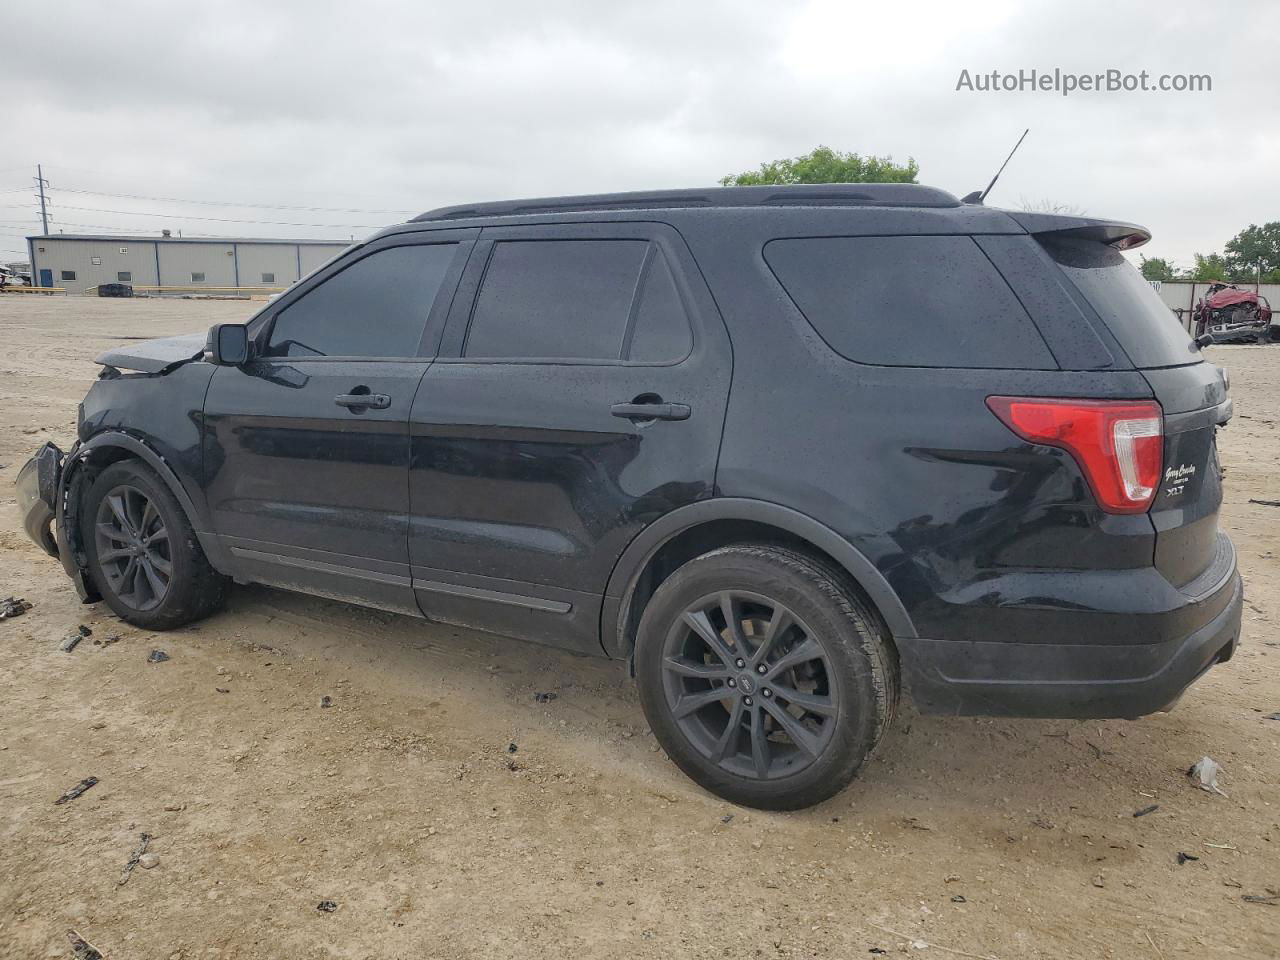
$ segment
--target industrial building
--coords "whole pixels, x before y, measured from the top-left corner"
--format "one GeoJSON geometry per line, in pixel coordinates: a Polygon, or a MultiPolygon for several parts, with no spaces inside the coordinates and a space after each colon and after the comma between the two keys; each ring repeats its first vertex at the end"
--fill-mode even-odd
{"type": "Polygon", "coordinates": [[[294,240],[251,238],[200,238],[54,234],[27,238],[35,285],[62,288],[72,295],[95,291],[99,284],[128,283],[139,293],[193,293],[274,292],[284,289],[349,246],[347,241],[294,240]]]}

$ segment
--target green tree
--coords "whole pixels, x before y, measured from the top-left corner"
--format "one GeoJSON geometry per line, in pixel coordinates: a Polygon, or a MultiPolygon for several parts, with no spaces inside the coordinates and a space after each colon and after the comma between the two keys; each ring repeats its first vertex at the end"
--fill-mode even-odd
{"type": "Polygon", "coordinates": [[[1215,253],[1207,255],[1196,253],[1194,257],[1194,267],[1183,274],[1182,279],[1193,280],[1202,282],[1219,281],[1226,281],[1229,273],[1224,256],[1215,253]]]}
{"type": "Polygon", "coordinates": [[[1140,269],[1144,278],[1150,281],[1161,281],[1172,280],[1177,277],[1177,271],[1172,261],[1166,258],[1149,258],[1140,254],[1140,269]]]}
{"type": "Polygon", "coordinates": [[[724,186],[748,186],[772,184],[804,184],[878,182],[915,183],[919,170],[917,163],[910,157],[905,164],[896,164],[890,156],[876,157],[842,152],[820,145],[809,153],[798,157],[782,159],[762,164],[759,169],[722,177],[719,182],[724,186]]]}
{"type": "Polygon", "coordinates": [[[1241,280],[1253,280],[1257,275],[1261,263],[1261,273],[1267,274],[1280,269],[1280,221],[1274,221],[1260,226],[1252,224],[1235,236],[1225,247],[1225,261],[1231,276],[1241,280]]]}

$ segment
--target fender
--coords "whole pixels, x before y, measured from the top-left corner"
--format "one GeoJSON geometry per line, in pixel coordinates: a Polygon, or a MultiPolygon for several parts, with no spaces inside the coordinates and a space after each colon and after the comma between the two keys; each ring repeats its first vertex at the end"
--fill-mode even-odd
{"type": "Polygon", "coordinates": [[[777,527],[810,543],[833,557],[865,592],[880,612],[894,638],[915,638],[917,634],[910,617],[896,593],[874,564],[845,538],[819,521],[792,509],[772,502],[745,498],[722,497],[701,501],[676,509],[653,522],[637,535],[620,556],[609,579],[602,609],[601,637],[609,657],[628,658],[631,652],[623,640],[627,626],[625,621],[631,594],[642,572],[659,549],[679,534],[709,521],[736,520],[757,522],[777,527]]]}
{"type": "MultiPolygon", "coordinates": [[[[153,470],[165,483],[190,522],[200,544],[211,564],[221,572],[227,569],[223,548],[209,526],[203,513],[196,505],[177,475],[160,454],[142,440],[130,434],[115,430],[108,430],[96,434],[78,446],[68,455],[61,478],[61,488],[64,493],[69,489],[80,464],[96,450],[114,448],[126,450],[153,470]]],[[[66,496],[61,496],[57,527],[64,542],[72,542],[63,529],[62,505],[66,503],[66,496]]],[[[66,553],[63,566],[67,566],[66,553]]]]}

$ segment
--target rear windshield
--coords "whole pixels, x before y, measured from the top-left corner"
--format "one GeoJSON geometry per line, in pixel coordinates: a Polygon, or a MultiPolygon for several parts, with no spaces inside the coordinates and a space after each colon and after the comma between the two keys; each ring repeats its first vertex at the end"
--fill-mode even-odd
{"type": "Polygon", "coordinates": [[[1199,362],[1200,358],[1181,322],[1134,267],[1115,249],[1096,241],[1080,240],[1041,241],[1046,249],[1106,324],[1136,368],[1145,368],[1184,365],[1199,362]]]}
{"type": "Polygon", "coordinates": [[[850,360],[873,365],[930,367],[1056,369],[1057,365],[1034,324],[1010,288],[970,236],[897,236],[893,237],[834,237],[772,240],[763,253],[770,268],[810,324],[834,350],[850,360]]]}

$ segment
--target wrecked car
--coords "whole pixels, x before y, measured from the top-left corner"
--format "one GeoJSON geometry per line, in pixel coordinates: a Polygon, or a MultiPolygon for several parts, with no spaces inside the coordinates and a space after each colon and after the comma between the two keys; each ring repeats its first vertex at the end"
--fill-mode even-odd
{"type": "Polygon", "coordinates": [[[1272,328],[1272,310],[1266,297],[1230,284],[1216,283],[1210,286],[1204,298],[1198,301],[1195,312],[1195,333],[1197,337],[1207,334],[1217,343],[1238,342],[1268,343],[1275,339],[1277,331],[1272,328]]]}
{"type": "Polygon", "coordinates": [[[490,203],[437,210],[378,233],[291,287],[245,323],[111,350],[82,405],[73,448],[43,447],[17,478],[26,531],[63,565],[81,595],[148,631],[177,627],[216,610],[233,581],[261,583],[612,658],[634,674],[643,710],[662,749],[693,780],[734,803],[780,810],[812,805],[845,787],[883,738],[902,696],[929,714],[1131,718],[1169,708],[1197,678],[1237,650],[1243,594],[1233,544],[1217,524],[1222,492],[1215,437],[1233,411],[1227,383],[1120,252],[1150,239],[1144,228],[1124,222],[990,209],[915,183],[694,189],[490,203]]]}

